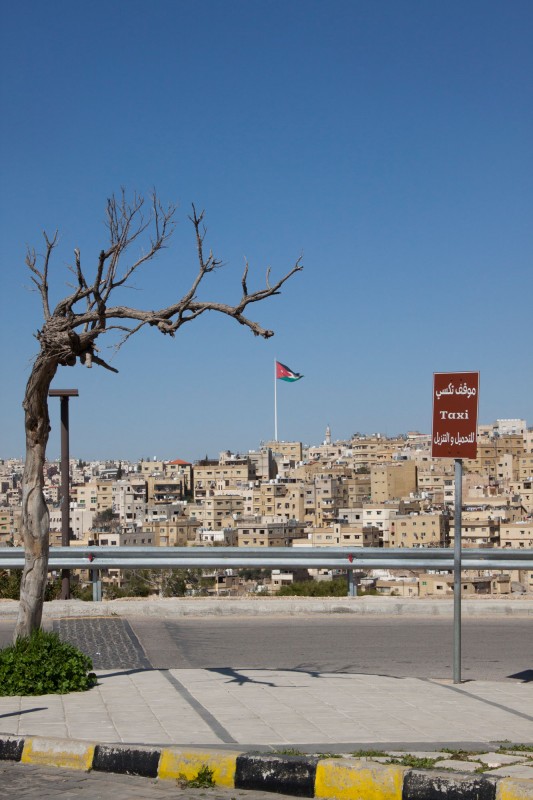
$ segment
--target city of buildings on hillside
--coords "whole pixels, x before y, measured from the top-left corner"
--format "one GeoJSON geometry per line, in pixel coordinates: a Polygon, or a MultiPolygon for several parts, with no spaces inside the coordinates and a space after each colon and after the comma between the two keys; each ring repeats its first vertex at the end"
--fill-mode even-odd
{"type": "MultiPolygon", "coordinates": [[[[307,447],[298,442],[273,441],[262,443],[258,450],[240,454],[225,451],[216,459],[205,458],[194,463],[183,460],[142,460],[137,463],[70,460],[70,534],[72,546],[127,546],[350,547],[417,548],[454,546],[454,460],[431,457],[431,436],[414,432],[392,438],[379,435],[354,434],[349,440],[333,441],[328,426],[323,443],[307,447]]],[[[462,547],[533,549],[533,430],[521,419],[501,419],[490,425],[479,425],[477,459],[463,461],[462,547]]],[[[450,596],[454,588],[451,575],[389,570],[368,572],[360,582],[378,593],[407,596],[450,596]]],[[[22,461],[12,459],[0,460],[0,547],[20,545],[22,461]]],[[[255,591],[274,591],[298,578],[331,580],[331,571],[293,573],[281,571],[246,579],[230,569],[214,575],[212,592],[231,594],[255,591]]],[[[470,595],[533,593],[533,571],[515,570],[463,573],[463,593],[470,595]]],[[[45,494],[50,510],[50,546],[61,546],[60,463],[48,462],[45,468],[45,494]]],[[[120,585],[125,577],[119,569],[104,574],[104,582],[120,585]]]]}

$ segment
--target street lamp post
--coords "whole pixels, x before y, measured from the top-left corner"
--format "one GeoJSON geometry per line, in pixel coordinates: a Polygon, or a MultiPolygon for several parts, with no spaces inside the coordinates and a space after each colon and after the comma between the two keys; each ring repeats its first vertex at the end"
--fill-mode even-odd
{"type": "MultiPolygon", "coordinates": [[[[61,432],[61,543],[63,547],[70,546],[70,491],[69,456],[69,398],[79,396],[78,389],[55,389],[49,391],[49,397],[60,397],[61,432]]],[[[61,599],[70,599],[70,570],[64,568],[61,572],[62,582],[61,599]]]]}

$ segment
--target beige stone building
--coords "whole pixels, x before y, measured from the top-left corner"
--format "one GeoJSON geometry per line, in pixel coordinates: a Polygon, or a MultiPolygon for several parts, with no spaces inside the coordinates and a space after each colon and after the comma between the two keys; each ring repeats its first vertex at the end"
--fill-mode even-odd
{"type": "Polygon", "coordinates": [[[524,453],[517,457],[517,479],[522,482],[527,481],[533,481],[533,453],[524,453]]]}
{"type": "Polygon", "coordinates": [[[371,503],[382,503],[407,497],[417,492],[417,468],[414,461],[399,461],[394,463],[384,464],[373,464],[371,470],[371,503]]]}
{"type": "Polygon", "coordinates": [[[390,520],[389,546],[395,548],[407,547],[411,548],[432,547],[446,547],[448,528],[448,517],[441,513],[422,514],[398,515],[390,520]]]}
{"type": "Polygon", "coordinates": [[[98,512],[113,508],[113,491],[114,481],[108,480],[97,479],[88,483],[72,485],[70,489],[70,496],[71,502],[79,507],[98,512]]]}
{"type": "Polygon", "coordinates": [[[80,508],[82,508],[96,512],[98,501],[98,494],[96,480],[81,484],[73,484],[70,488],[70,502],[80,508]]]}
{"type": "Polygon", "coordinates": [[[304,509],[305,513],[304,519],[307,524],[316,527],[326,527],[338,519],[339,510],[343,505],[343,489],[342,478],[325,473],[315,476],[313,485],[305,487],[304,509]]]}
{"type": "MultiPolygon", "coordinates": [[[[462,547],[469,548],[498,547],[500,540],[500,525],[499,520],[464,520],[463,518],[461,528],[461,537],[462,547]]],[[[449,523],[449,533],[450,547],[454,548],[455,532],[455,522],[453,516],[449,523]]]]}
{"type": "Polygon", "coordinates": [[[142,460],[138,466],[138,471],[142,476],[146,478],[150,475],[163,475],[165,470],[165,462],[157,460],[142,460]]]}
{"type": "Polygon", "coordinates": [[[357,438],[352,439],[350,443],[351,459],[351,463],[354,468],[365,467],[369,469],[374,464],[391,462],[393,458],[405,445],[405,439],[388,439],[378,435],[369,437],[357,438]]]}
{"type": "Polygon", "coordinates": [[[118,515],[119,520],[122,525],[131,525],[143,518],[146,508],[146,479],[142,476],[133,474],[125,479],[118,480],[113,483],[112,490],[113,504],[112,506],[114,514],[118,515]]]}
{"type": "Polygon", "coordinates": [[[199,503],[189,507],[187,516],[193,514],[201,527],[210,530],[220,530],[227,527],[235,527],[237,519],[243,515],[244,511],[244,502],[243,497],[239,494],[215,494],[217,495],[207,497],[199,503]]]}
{"type": "Polygon", "coordinates": [[[509,487],[509,492],[511,496],[516,498],[520,503],[523,508],[525,513],[529,514],[533,514],[533,480],[525,480],[521,481],[512,482],[509,487]]]}
{"type": "MultiPolygon", "coordinates": [[[[82,540],[90,533],[93,523],[93,519],[95,512],[88,509],[71,507],[69,515],[69,526],[71,534],[71,539],[82,540]]],[[[57,533],[61,534],[62,524],[62,513],[61,508],[57,507],[49,509],[49,520],[50,530],[53,534],[57,533]]]]}
{"type": "Polygon", "coordinates": [[[398,505],[372,504],[365,504],[363,507],[363,524],[365,528],[377,528],[380,532],[380,539],[385,547],[389,547],[391,520],[398,515],[398,505]]]}
{"type": "Polygon", "coordinates": [[[375,586],[378,594],[382,596],[389,596],[404,597],[408,598],[413,597],[417,597],[419,593],[418,581],[394,580],[377,579],[375,586]]]}
{"type": "MultiPolygon", "coordinates": [[[[476,595],[504,595],[510,593],[511,589],[510,575],[492,575],[481,577],[468,577],[463,574],[461,582],[461,597],[472,597],[476,595]]],[[[437,596],[446,597],[453,597],[454,581],[453,575],[439,575],[428,573],[419,574],[419,597],[437,596]]]]}
{"type": "Polygon", "coordinates": [[[244,514],[248,516],[277,516],[288,520],[293,519],[303,521],[305,513],[304,502],[304,494],[305,488],[303,482],[292,480],[275,480],[257,484],[243,491],[244,507],[244,514]]]}
{"type": "Polygon", "coordinates": [[[184,486],[184,492],[188,493],[192,492],[193,480],[193,465],[190,463],[181,459],[164,462],[164,473],[166,477],[179,478],[184,486]]]}
{"type": "Polygon", "coordinates": [[[327,527],[321,528],[313,528],[309,535],[309,546],[324,547],[348,547],[352,548],[359,547],[379,547],[380,543],[380,530],[376,528],[365,528],[362,524],[350,524],[337,522],[327,527]]]}
{"type": "Polygon", "coordinates": [[[239,520],[237,526],[237,541],[239,547],[291,547],[293,540],[304,538],[304,524],[294,521],[285,521],[267,522],[262,518],[251,517],[239,520]]]}
{"type": "Polygon", "coordinates": [[[502,523],[500,527],[500,544],[501,548],[529,549],[533,548],[533,520],[528,521],[524,521],[508,523],[502,523]]]}
{"type": "Polygon", "coordinates": [[[518,459],[524,452],[524,438],[520,435],[506,435],[494,437],[491,441],[478,442],[477,455],[477,459],[465,459],[463,465],[465,472],[477,472],[481,474],[485,474],[490,478],[497,480],[498,464],[504,455],[510,455],[518,459]]]}
{"type": "Polygon", "coordinates": [[[371,498],[371,474],[353,473],[348,477],[343,477],[341,481],[341,490],[342,494],[341,503],[343,508],[352,508],[361,507],[364,502],[369,502],[371,498]]]}
{"type": "Polygon", "coordinates": [[[22,544],[21,533],[21,520],[22,510],[20,506],[10,506],[0,508],[0,546],[19,546],[22,544]]]}
{"type": "Polygon", "coordinates": [[[302,461],[303,453],[302,443],[295,441],[270,441],[264,443],[263,447],[270,449],[275,459],[280,456],[285,460],[294,464],[302,461]]]}
{"type": "Polygon", "coordinates": [[[238,456],[227,453],[222,453],[218,461],[210,460],[198,461],[193,467],[194,483],[194,496],[195,500],[204,498],[221,492],[238,493],[247,488],[255,478],[255,472],[253,462],[246,456],[238,456]]]}
{"type": "Polygon", "coordinates": [[[145,538],[150,537],[154,546],[167,547],[185,547],[195,542],[197,530],[200,526],[199,521],[188,517],[180,516],[176,516],[171,519],[151,522],[142,524],[142,531],[138,535],[145,538]]]}
{"type": "Polygon", "coordinates": [[[164,475],[150,475],[145,477],[146,483],[146,496],[148,505],[173,504],[182,500],[187,492],[187,484],[185,475],[178,475],[175,477],[167,477],[164,475]]]}

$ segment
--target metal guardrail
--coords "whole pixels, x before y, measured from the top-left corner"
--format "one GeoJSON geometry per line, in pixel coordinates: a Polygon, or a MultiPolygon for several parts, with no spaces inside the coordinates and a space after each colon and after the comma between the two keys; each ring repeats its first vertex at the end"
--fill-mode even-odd
{"type": "MultiPolygon", "coordinates": [[[[88,569],[93,571],[107,569],[243,568],[254,567],[269,569],[290,568],[358,570],[379,568],[453,570],[453,550],[449,548],[412,548],[289,547],[265,548],[235,547],[86,547],[72,546],[51,548],[49,558],[49,570],[68,569],[88,569]]],[[[462,570],[533,569],[533,550],[491,549],[468,549],[462,551],[462,570]]],[[[0,548],[0,568],[19,569],[24,567],[24,553],[23,548],[0,548]]]]}

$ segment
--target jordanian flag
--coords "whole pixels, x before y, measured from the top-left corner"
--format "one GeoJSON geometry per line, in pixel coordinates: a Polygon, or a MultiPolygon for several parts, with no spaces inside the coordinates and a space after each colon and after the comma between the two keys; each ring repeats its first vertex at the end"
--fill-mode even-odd
{"type": "Polygon", "coordinates": [[[290,368],[280,362],[276,361],[276,378],[283,380],[287,382],[294,382],[299,380],[304,376],[298,373],[293,372],[290,368]]]}

